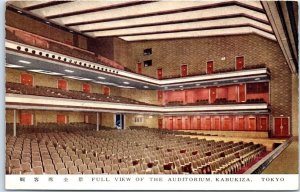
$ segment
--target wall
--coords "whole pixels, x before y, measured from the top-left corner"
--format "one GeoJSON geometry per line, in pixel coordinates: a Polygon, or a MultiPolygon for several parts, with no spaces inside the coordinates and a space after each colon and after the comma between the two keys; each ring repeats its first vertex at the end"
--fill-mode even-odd
{"type": "MultiPolygon", "coordinates": [[[[51,122],[56,123],[57,121],[57,115],[59,114],[68,116],[69,122],[69,123],[78,122],[84,122],[84,112],[79,112],[51,111],[31,110],[17,110],[17,123],[19,123],[19,117],[20,113],[24,112],[33,114],[33,122],[34,124],[39,123],[51,122]]],[[[13,110],[9,109],[7,109],[6,112],[6,123],[13,123],[13,110]]]]}
{"type": "MultiPolygon", "coordinates": [[[[5,14],[6,20],[6,25],[20,29],[32,33],[51,39],[61,42],[66,43],[70,43],[70,41],[73,45],[73,33],[68,32],[51,26],[45,23],[36,20],[25,16],[21,14],[8,10],[7,9],[5,14]]],[[[84,48],[85,43],[82,41],[86,41],[84,37],[80,37],[80,44],[79,42],[80,47],[84,48]]]]}
{"type": "Polygon", "coordinates": [[[147,115],[129,114],[125,114],[125,124],[126,128],[130,127],[131,126],[145,126],[149,128],[158,128],[158,116],[151,115],[147,115]],[[141,122],[135,122],[135,118],[137,117],[141,118],[144,120],[141,122]]]}
{"type": "MultiPolygon", "coordinates": [[[[56,76],[47,75],[25,71],[8,68],[6,68],[6,80],[7,82],[11,82],[20,83],[20,77],[21,73],[27,73],[33,75],[33,85],[50,87],[57,88],[57,80],[60,79],[65,79],[68,83],[68,90],[71,90],[82,91],[82,87],[83,81],[69,79],[67,78],[63,78],[56,76]]],[[[112,86],[108,86],[110,89],[110,94],[113,96],[120,96],[128,98],[135,99],[142,102],[150,103],[154,104],[158,104],[158,100],[157,98],[156,91],[147,90],[125,89],[119,88],[112,86]]],[[[91,92],[103,94],[103,89],[104,85],[88,82],[91,86],[91,92]]]]}
{"type": "MultiPolygon", "coordinates": [[[[115,57],[116,60],[127,57],[127,63],[122,63],[130,69],[135,71],[137,62],[152,59],[153,63],[151,67],[142,67],[142,73],[149,76],[156,77],[156,72],[157,68],[163,68],[163,76],[172,76],[180,74],[180,66],[184,64],[188,65],[188,71],[199,72],[206,72],[206,61],[214,60],[214,69],[231,68],[235,68],[235,56],[244,56],[245,60],[245,66],[250,65],[254,65],[264,63],[270,69],[271,75],[270,89],[271,93],[270,99],[272,117],[278,116],[282,115],[286,117],[292,117],[292,76],[281,50],[277,42],[264,38],[254,34],[249,35],[241,35],[229,36],[177,39],[128,42],[129,55],[124,51],[120,51],[115,57]],[[147,48],[152,48],[152,55],[144,56],[143,50],[147,48]],[[225,56],[225,60],[220,59],[225,56]]],[[[120,48],[127,46],[120,46],[120,48]]]]}
{"type": "Polygon", "coordinates": [[[299,134],[299,122],[298,124],[299,116],[299,79],[297,75],[295,74],[293,74],[292,77],[292,105],[292,119],[291,124],[292,132],[293,136],[298,136],[299,134]]]}
{"type": "Polygon", "coordinates": [[[101,126],[108,127],[109,127],[113,128],[114,126],[114,115],[113,113],[109,113],[103,112],[105,113],[101,113],[101,126]]]}

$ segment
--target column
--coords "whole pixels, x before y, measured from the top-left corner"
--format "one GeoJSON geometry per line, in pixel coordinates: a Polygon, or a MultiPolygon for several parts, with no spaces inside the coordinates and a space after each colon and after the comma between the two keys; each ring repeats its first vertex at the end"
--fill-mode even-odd
{"type": "Polygon", "coordinates": [[[96,130],[99,131],[99,113],[98,111],[96,116],[98,117],[96,117],[97,121],[97,125],[95,126],[97,126],[96,130]]]}
{"type": "Polygon", "coordinates": [[[17,118],[16,120],[17,113],[16,115],[16,109],[14,109],[14,113],[13,124],[13,136],[16,136],[16,122],[17,118]]]}

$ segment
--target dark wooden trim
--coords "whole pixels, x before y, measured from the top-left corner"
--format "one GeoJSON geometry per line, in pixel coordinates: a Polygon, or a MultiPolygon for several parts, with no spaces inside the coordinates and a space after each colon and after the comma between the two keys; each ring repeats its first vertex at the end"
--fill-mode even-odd
{"type": "MultiPolygon", "coordinates": [[[[36,21],[41,22],[42,24],[46,24],[44,23],[48,20],[45,20],[45,19],[32,14],[31,13],[30,11],[23,11],[22,14],[23,15],[30,18],[35,20],[36,21]]],[[[70,33],[70,29],[64,26],[56,24],[51,22],[52,23],[47,24],[54,28],[59,29],[63,31],[68,32],[70,33]]],[[[9,10],[19,14],[18,11],[22,9],[20,9],[12,5],[8,5],[6,8],[6,11],[9,10]]],[[[76,33],[81,35],[89,39],[93,38],[89,36],[88,36],[83,33],[72,30],[74,35],[75,33],[76,35],[76,33]]]]}
{"type": "Polygon", "coordinates": [[[140,33],[124,34],[116,35],[100,36],[96,36],[96,38],[109,37],[119,37],[132,36],[149,35],[158,34],[175,33],[185,32],[200,31],[207,30],[224,29],[234,28],[247,27],[251,27],[265,32],[273,35],[272,31],[266,30],[257,26],[250,24],[240,24],[236,25],[220,26],[207,27],[197,28],[186,29],[176,30],[163,31],[157,32],[148,32],[140,33]]]}
{"type": "Polygon", "coordinates": [[[154,26],[158,26],[172,24],[176,24],[192,22],[206,21],[210,20],[214,20],[225,19],[242,17],[254,20],[261,23],[269,25],[269,22],[266,21],[255,17],[255,16],[248,15],[243,13],[239,14],[232,14],[220,16],[206,17],[194,19],[179,20],[177,21],[160,22],[147,24],[131,25],[120,27],[114,27],[98,29],[83,30],[81,31],[82,33],[95,32],[102,31],[115,30],[132,28],[145,27],[154,26]]]}
{"type": "Polygon", "coordinates": [[[78,11],[66,13],[59,14],[53,15],[46,17],[48,19],[54,19],[63,17],[67,17],[77,15],[91,13],[95,12],[108,10],[120,8],[132,6],[144,4],[148,3],[157,2],[155,1],[130,1],[128,2],[120,2],[120,4],[110,5],[102,7],[90,9],[78,11]]]}
{"type": "Polygon", "coordinates": [[[97,20],[80,22],[69,23],[65,25],[68,26],[76,26],[81,25],[92,24],[102,22],[114,21],[119,20],[123,20],[137,18],[162,15],[170,14],[187,12],[192,11],[208,9],[220,7],[225,7],[235,5],[249,9],[253,10],[257,12],[264,13],[264,10],[262,9],[258,9],[258,8],[241,3],[240,3],[236,1],[227,1],[225,2],[221,2],[213,3],[208,5],[204,5],[187,8],[178,9],[174,10],[165,11],[155,12],[144,14],[140,14],[128,16],[111,18],[97,20]]]}
{"type": "Polygon", "coordinates": [[[284,16],[281,4],[281,2],[275,2],[277,10],[279,15],[283,30],[284,30],[284,33],[287,40],[288,45],[293,61],[295,65],[294,65],[296,69],[297,73],[299,69],[298,66],[298,61],[297,57],[296,57],[291,44],[291,40],[288,32],[287,26],[284,19],[284,16]]]}
{"type": "Polygon", "coordinates": [[[25,7],[24,6],[24,10],[28,11],[32,11],[32,10],[44,8],[57,5],[71,2],[73,1],[49,1],[51,2],[47,2],[31,6],[25,7]]]}

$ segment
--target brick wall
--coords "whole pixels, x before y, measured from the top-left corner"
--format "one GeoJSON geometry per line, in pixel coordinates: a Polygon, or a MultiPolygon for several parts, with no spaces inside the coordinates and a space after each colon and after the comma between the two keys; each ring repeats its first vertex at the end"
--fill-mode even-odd
{"type": "Polygon", "coordinates": [[[291,123],[292,133],[294,136],[298,136],[299,134],[298,129],[299,129],[298,125],[299,113],[298,114],[299,106],[298,107],[299,99],[299,79],[297,75],[293,74],[292,77],[292,119],[291,123]]]}
{"type": "MultiPolygon", "coordinates": [[[[31,110],[17,110],[17,123],[19,123],[19,117],[20,113],[24,112],[33,114],[33,124],[51,122],[56,123],[57,121],[57,116],[58,114],[65,115],[69,118],[69,123],[82,122],[84,122],[84,112],[65,112],[51,111],[31,110]]],[[[13,110],[9,109],[7,109],[6,112],[6,123],[13,123],[13,110]]]]}
{"type": "Polygon", "coordinates": [[[131,126],[145,126],[149,128],[158,128],[158,116],[148,115],[129,114],[128,114],[125,114],[125,124],[126,128],[130,127],[131,126]],[[141,122],[135,122],[135,118],[137,117],[141,118],[144,120],[141,122]]]}
{"type": "MultiPolygon", "coordinates": [[[[129,42],[127,49],[130,50],[129,54],[122,50],[118,55],[115,55],[115,59],[127,58],[127,63],[122,63],[132,70],[136,70],[136,63],[151,59],[153,63],[151,67],[143,67],[142,71],[145,75],[156,77],[156,72],[157,68],[163,68],[163,76],[176,75],[180,75],[180,66],[184,64],[188,65],[188,71],[199,72],[206,72],[206,61],[214,60],[214,69],[231,68],[235,68],[235,56],[244,56],[245,60],[245,66],[265,63],[271,72],[271,79],[270,88],[271,92],[270,103],[272,107],[272,116],[278,116],[282,115],[290,118],[292,114],[292,100],[291,73],[285,60],[279,45],[274,41],[252,34],[254,35],[245,35],[227,36],[200,38],[161,40],[129,42]],[[144,56],[143,50],[147,48],[152,48],[152,55],[144,56]],[[220,59],[225,56],[225,60],[220,59]]],[[[121,49],[125,46],[120,46],[116,49],[121,49]]]]}

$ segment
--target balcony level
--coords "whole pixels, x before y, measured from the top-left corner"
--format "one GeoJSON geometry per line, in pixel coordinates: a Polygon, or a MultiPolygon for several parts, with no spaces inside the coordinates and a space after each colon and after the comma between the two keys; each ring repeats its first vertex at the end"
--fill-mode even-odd
{"type": "Polygon", "coordinates": [[[246,83],[266,81],[270,81],[270,74],[267,68],[260,65],[256,68],[251,69],[251,68],[238,71],[233,71],[210,74],[202,74],[178,78],[157,80],[157,79],[126,71],[110,67],[97,63],[84,60],[43,49],[7,40],[6,43],[6,67],[17,68],[25,70],[39,69],[42,72],[50,74],[55,73],[65,77],[70,76],[80,78],[86,78],[86,80],[96,83],[110,85],[125,88],[131,88],[155,90],[169,90],[175,89],[190,88],[221,85],[227,85],[239,83],[246,83]],[[98,78],[100,76],[106,79],[100,81],[98,78]],[[72,71],[71,75],[66,73],[65,71],[72,71]],[[125,81],[129,84],[124,85],[125,81]]]}

